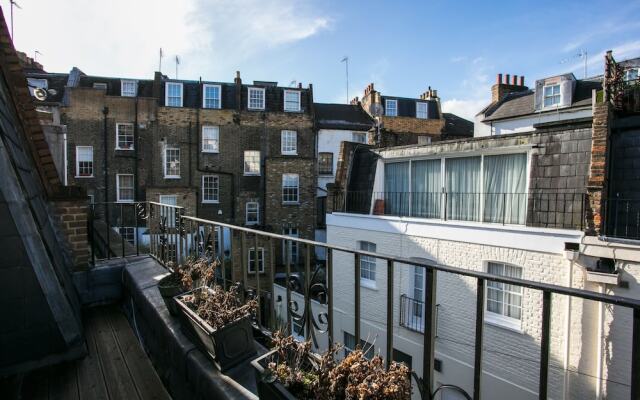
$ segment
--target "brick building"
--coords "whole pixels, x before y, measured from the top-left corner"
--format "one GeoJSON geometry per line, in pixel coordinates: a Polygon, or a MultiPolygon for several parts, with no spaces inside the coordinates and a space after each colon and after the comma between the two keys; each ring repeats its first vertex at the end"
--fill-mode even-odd
{"type": "Polygon", "coordinates": [[[365,111],[378,121],[370,143],[383,147],[417,144],[428,144],[434,141],[473,136],[473,123],[450,113],[442,113],[440,101],[437,91],[430,88],[418,98],[408,98],[388,95],[384,95],[375,89],[374,84],[370,83],[366,88],[361,99],[357,97],[352,100],[352,104],[361,104],[365,111]]]}
{"type": "MultiPolygon", "coordinates": [[[[243,84],[239,71],[232,83],[170,79],[157,71],[153,80],[114,78],[90,76],[75,68],[68,74],[32,73],[44,86],[56,85],[57,97],[51,99],[46,105],[60,114],[60,125],[66,134],[65,154],[67,183],[85,188],[92,201],[116,203],[110,206],[96,205],[96,212],[102,215],[108,208],[111,216],[109,224],[133,242],[147,240],[142,229],[138,230],[127,205],[136,201],[151,201],[185,207],[186,214],[237,225],[245,225],[273,232],[313,239],[315,220],[315,191],[317,179],[312,87],[279,87],[276,82],[255,81],[251,84],[243,84]],[[124,217],[120,216],[120,203],[125,205],[124,217]]],[[[272,261],[265,248],[265,256],[260,258],[267,268],[272,261]]],[[[280,249],[276,249],[276,263],[281,263],[280,249]]]]}

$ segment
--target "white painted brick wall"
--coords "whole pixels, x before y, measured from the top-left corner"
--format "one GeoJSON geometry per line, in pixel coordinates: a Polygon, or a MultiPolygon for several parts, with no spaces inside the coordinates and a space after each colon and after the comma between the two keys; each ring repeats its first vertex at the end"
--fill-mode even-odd
{"type": "MultiPolygon", "coordinates": [[[[479,271],[484,270],[486,261],[500,261],[523,267],[523,279],[561,285],[567,284],[570,263],[563,255],[433,238],[330,225],[327,229],[327,241],[331,244],[357,248],[357,241],[368,241],[377,244],[377,252],[399,256],[429,258],[446,265],[479,271]]],[[[516,396],[520,398],[534,398],[537,392],[540,351],[542,296],[538,291],[525,289],[523,295],[522,333],[485,323],[483,379],[492,384],[484,386],[486,396],[516,396]]],[[[471,392],[474,343],[476,284],[474,279],[438,272],[437,301],[440,305],[435,355],[443,360],[443,374],[437,374],[436,379],[442,383],[456,383],[471,392]]],[[[578,399],[595,398],[597,371],[597,327],[598,303],[573,299],[572,307],[569,369],[579,372],[569,374],[570,398],[578,399]]],[[[609,306],[605,312],[605,350],[604,375],[603,392],[610,398],[628,398],[631,335],[629,310],[613,311],[609,306]]],[[[379,260],[377,266],[377,289],[361,288],[362,338],[375,342],[376,351],[384,355],[386,344],[386,262],[379,260]]],[[[354,292],[353,254],[334,252],[335,337],[342,342],[344,330],[353,334],[354,292]]],[[[423,335],[399,326],[400,294],[405,293],[411,296],[412,267],[396,265],[394,279],[394,347],[412,356],[413,367],[421,376],[423,335]]],[[[551,343],[549,394],[551,398],[563,399],[565,333],[567,298],[555,295],[552,304],[551,343]]],[[[627,265],[625,273],[630,281],[630,288],[609,292],[627,296],[640,293],[640,265],[627,265]]],[[[573,287],[596,290],[595,284],[586,284],[584,268],[574,264],[573,287]]]]}

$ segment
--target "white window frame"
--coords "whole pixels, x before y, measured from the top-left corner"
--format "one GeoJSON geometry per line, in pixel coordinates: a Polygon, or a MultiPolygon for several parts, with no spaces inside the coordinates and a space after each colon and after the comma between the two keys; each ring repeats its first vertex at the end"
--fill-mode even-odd
{"type": "Polygon", "coordinates": [[[623,74],[623,78],[624,82],[630,82],[637,81],[640,77],[640,68],[629,68],[625,70],[623,74]],[[634,79],[631,75],[635,72],[636,77],[634,79]]]}
{"type": "Polygon", "coordinates": [[[165,106],[170,107],[183,107],[184,93],[183,83],[181,82],[166,82],[165,85],[165,106]],[[175,85],[180,87],[180,104],[178,105],[170,105],[169,102],[169,87],[173,85],[175,85]]]}
{"type": "MultiPolygon", "coordinates": [[[[75,155],[76,161],[76,170],[75,177],[78,178],[93,178],[94,176],[94,163],[93,150],[93,146],[76,146],[76,151],[75,155]],[[79,166],[80,161],[78,155],[78,150],[82,148],[83,149],[91,149],[91,175],[80,175],[80,164],[79,166]]],[[[83,162],[88,162],[87,160],[83,160],[83,162]]]]}
{"type": "Polygon", "coordinates": [[[397,99],[386,99],[385,102],[385,116],[395,117],[398,116],[398,103],[397,99]],[[394,103],[394,107],[391,108],[394,109],[394,114],[390,114],[389,111],[389,105],[394,103]]]}
{"type": "Polygon", "coordinates": [[[428,119],[428,103],[419,101],[420,102],[416,102],[416,118],[421,119],[428,119]],[[424,107],[424,116],[421,116],[420,110],[419,109],[420,107],[424,107]]]}
{"type": "Polygon", "coordinates": [[[178,147],[171,147],[167,146],[164,150],[163,155],[163,166],[164,178],[167,179],[180,179],[180,148],[178,147]],[[178,174],[176,175],[173,174],[171,175],[168,174],[168,164],[167,153],[170,151],[177,151],[178,159],[178,174]]]}
{"type": "MultiPolygon", "coordinates": [[[[376,281],[377,265],[377,258],[368,256],[362,255],[360,257],[360,285],[372,289],[376,289],[377,287],[376,281]],[[363,277],[363,271],[367,271],[369,276],[370,277],[363,277]],[[373,279],[369,278],[373,275],[373,279]]],[[[375,243],[367,241],[358,241],[358,249],[364,251],[376,252],[377,246],[375,243]]]]}
{"type": "MultiPolygon", "coordinates": [[[[297,265],[300,259],[299,248],[298,242],[294,241],[289,241],[283,240],[282,246],[283,255],[283,259],[287,262],[284,258],[285,254],[289,256],[289,260],[288,260],[291,265],[297,265]],[[289,245],[287,250],[286,245],[289,245]]],[[[294,238],[299,238],[299,229],[295,227],[284,227],[282,234],[294,238]]]]}
{"type": "Polygon", "coordinates": [[[562,103],[562,91],[560,82],[555,84],[551,84],[543,86],[542,101],[542,107],[545,108],[555,108],[561,105],[562,103]],[[548,98],[553,98],[557,97],[559,102],[548,105],[545,104],[545,100],[548,98]],[[547,88],[551,88],[552,92],[551,96],[547,96],[546,93],[547,88]],[[554,87],[558,87],[558,93],[557,95],[553,94],[553,89],[554,87]]]}
{"type": "Polygon", "coordinates": [[[334,172],[334,153],[330,152],[319,152],[318,155],[318,174],[321,175],[333,176],[334,172]],[[327,154],[331,155],[331,160],[330,167],[331,171],[329,172],[324,171],[326,170],[321,170],[321,165],[320,160],[321,162],[321,156],[327,154]]]}
{"type": "Polygon", "coordinates": [[[265,110],[266,97],[266,93],[265,88],[253,87],[248,87],[247,105],[247,109],[252,110],[265,110]],[[251,93],[253,92],[261,92],[262,94],[262,103],[260,107],[252,107],[251,102],[251,93]]]}
{"type": "MultiPolygon", "coordinates": [[[[245,150],[243,154],[244,174],[246,176],[260,176],[261,174],[261,155],[260,151],[256,150],[245,150]],[[254,157],[256,152],[257,153],[258,159],[258,166],[257,171],[248,170],[247,167],[248,166],[247,161],[247,157],[248,153],[253,153],[254,157]]],[[[253,160],[252,163],[254,162],[253,160]]]]}
{"type": "MultiPolygon", "coordinates": [[[[260,274],[265,274],[265,253],[263,247],[258,247],[258,265],[260,274]]],[[[256,253],[254,251],[255,247],[249,247],[247,255],[247,261],[248,273],[255,274],[254,261],[251,256],[252,253],[256,253]]]]}
{"type": "Polygon", "coordinates": [[[115,200],[119,203],[130,203],[134,202],[135,196],[135,178],[134,174],[116,174],[116,193],[117,199],[115,200]],[[132,177],[132,184],[131,188],[127,187],[125,189],[132,189],[132,195],[130,199],[125,199],[121,198],[121,194],[120,192],[121,188],[120,177],[132,177]]]}
{"type": "Polygon", "coordinates": [[[219,130],[219,126],[207,125],[202,125],[201,140],[202,141],[201,148],[202,153],[219,153],[220,134],[219,130]],[[204,141],[212,141],[216,144],[211,144],[212,148],[207,148],[208,144],[204,141]],[[206,135],[213,133],[213,137],[205,137],[205,132],[209,132],[206,135]]]}
{"type": "Polygon", "coordinates": [[[367,142],[367,133],[365,132],[352,132],[352,140],[353,142],[366,144],[367,142]],[[363,140],[360,140],[360,138],[363,138],[363,140]]]}
{"type": "Polygon", "coordinates": [[[222,104],[221,103],[221,85],[213,84],[203,84],[203,91],[202,108],[209,109],[221,109],[222,104]],[[207,88],[217,88],[218,90],[218,96],[216,100],[216,98],[207,98],[206,96],[206,92],[207,88]],[[217,100],[217,106],[215,106],[211,107],[207,106],[207,100],[211,100],[215,102],[217,100]]]}
{"type": "Polygon", "coordinates": [[[133,246],[135,246],[137,239],[136,228],[134,227],[114,227],[114,230],[129,243],[133,246]],[[123,229],[125,233],[127,236],[130,229],[133,241],[129,241],[126,237],[123,237],[123,229]]]}
{"type": "Polygon", "coordinates": [[[300,179],[299,174],[286,173],[282,175],[282,204],[299,204],[300,198],[300,179]],[[284,200],[289,195],[285,193],[285,190],[295,188],[296,189],[295,200],[284,200]],[[292,185],[285,186],[286,178],[291,178],[296,177],[296,186],[290,186],[292,185]]]}
{"type": "Polygon", "coordinates": [[[281,130],[281,155],[297,155],[298,144],[297,143],[297,131],[291,130],[281,130]],[[290,140],[292,136],[293,140],[290,140]]]}
{"type": "MultiPolygon", "coordinates": [[[[177,209],[170,207],[160,207],[160,213],[161,217],[167,217],[167,222],[166,220],[167,227],[171,228],[175,228],[175,216],[176,218],[175,210],[177,209]]],[[[178,195],[159,195],[158,199],[158,203],[163,204],[169,206],[173,206],[177,207],[178,203],[178,195]],[[169,202],[165,199],[173,199],[169,202]]]]}
{"type": "Polygon", "coordinates": [[[255,201],[249,201],[245,203],[245,225],[258,225],[260,221],[260,206],[259,202],[255,201]],[[249,216],[251,214],[255,214],[255,220],[250,221],[249,216]],[[249,210],[251,206],[252,210],[249,210]]]}
{"type": "Polygon", "coordinates": [[[138,88],[138,81],[136,80],[123,80],[125,79],[121,80],[121,96],[124,97],[135,97],[137,96],[138,88]],[[133,93],[129,92],[129,91],[125,93],[125,85],[129,85],[127,84],[132,84],[133,86],[133,93]]]}
{"type": "Polygon", "coordinates": [[[219,175],[202,175],[201,181],[202,203],[209,204],[215,204],[219,203],[220,185],[219,175]],[[205,181],[211,178],[214,180],[210,183],[212,183],[212,187],[208,189],[205,186],[205,181]],[[206,195],[207,190],[212,191],[212,198],[207,198],[206,195]]]}
{"type": "MultiPolygon", "coordinates": [[[[488,309],[488,304],[489,296],[488,292],[491,286],[489,285],[492,283],[489,279],[485,288],[485,322],[497,326],[501,327],[521,333],[523,332],[522,327],[522,318],[524,314],[524,287],[517,287],[520,289],[520,293],[512,292],[511,293],[520,296],[520,319],[515,318],[494,312],[488,309]]],[[[489,264],[498,264],[520,269],[522,279],[524,272],[524,268],[520,266],[500,261],[488,260],[483,262],[485,272],[489,273],[489,264]]],[[[500,291],[504,293],[504,286],[500,291]]],[[[505,285],[500,283],[495,283],[498,285],[505,285]]],[[[503,304],[506,304],[503,297],[503,304]]]]}
{"type": "Polygon", "coordinates": [[[134,150],[135,148],[135,134],[134,132],[135,128],[133,123],[116,123],[116,145],[115,149],[118,150],[134,150]],[[122,126],[130,127],[131,129],[131,145],[129,148],[123,147],[121,147],[120,142],[120,130],[122,126]]]}
{"type": "Polygon", "coordinates": [[[284,90],[283,100],[284,104],[283,103],[283,108],[285,112],[300,112],[301,110],[301,92],[298,90],[284,90]],[[292,95],[292,94],[297,96],[297,107],[295,108],[288,108],[287,95],[292,95]]]}

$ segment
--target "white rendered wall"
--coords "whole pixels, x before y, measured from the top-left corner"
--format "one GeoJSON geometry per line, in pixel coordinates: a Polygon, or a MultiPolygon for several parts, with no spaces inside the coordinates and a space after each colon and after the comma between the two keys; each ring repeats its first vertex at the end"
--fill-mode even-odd
{"type": "Polygon", "coordinates": [[[534,130],[534,124],[567,120],[588,117],[593,117],[592,109],[584,109],[568,111],[548,112],[530,115],[520,118],[516,118],[505,120],[490,121],[486,123],[480,121],[485,118],[482,115],[476,116],[474,126],[474,137],[509,134],[516,133],[530,132],[534,130]]]}
{"type": "MultiPolygon", "coordinates": [[[[564,258],[564,242],[580,242],[582,234],[578,232],[520,227],[505,227],[482,224],[474,225],[384,217],[332,214],[327,217],[327,239],[330,244],[356,248],[360,240],[377,244],[377,252],[399,256],[429,258],[446,265],[481,271],[485,269],[487,260],[514,264],[523,268],[523,279],[563,285],[568,283],[570,262],[564,258]]],[[[536,398],[538,382],[542,296],[539,292],[525,289],[523,295],[522,330],[516,331],[485,323],[485,341],[483,385],[483,397],[494,399],[536,398]]],[[[474,279],[439,273],[437,278],[438,332],[435,356],[443,361],[443,374],[436,374],[436,382],[460,384],[468,393],[472,391],[476,284],[474,279]]],[[[572,399],[594,398],[597,385],[598,304],[573,299],[570,324],[569,369],[576,372],[568,373],[568,391],[572,399]]],[[[602,394],[610,393],[607,398],[627,398],[630,364],[630,312],[605,309],[603,379],[602,394]]],[[[376,288],[361,287],[362,338],[375,343],[376,351],[385,356],[386,340],[386,263],[378,260],[376,288]]],[[[353,255],[334,251],[335,338],[342,342],[345,330],[353,335],[353,314],[354,296],[353,255]]],[[[413,356],[413,369],[421,376],[423,335],[399,326],[400,294],[410,293],[412,268],[396,265],[394,279],[394,348],[413,356]]],[[[567,300],[560,296],[554,296],[552,308],[550,372],[550,398],[562,399],[565,379],[564,368],[567,300]]],[[[574,262],[573,269],[573,287],[596,289],[595,284],[585,282],[584,268],[574,262]]],[[[639,293],[640,265],[627,266],[625,271],[636,285],[617,294],[630,296],[629,292],[639,293]]]]}
{"type": "Polygon", "coordinates": [[[366,134],[368,133],[365,131],[339,130],[321,129],[318,132],[318,153],[327,152],[333,153],[333,162],[332,175],[318,175],[318,188],[326,189],[326,184],[335,182],[335,178],[341,142],[346,141],[350,142],[353,141],[353,132],[366,134]]]}

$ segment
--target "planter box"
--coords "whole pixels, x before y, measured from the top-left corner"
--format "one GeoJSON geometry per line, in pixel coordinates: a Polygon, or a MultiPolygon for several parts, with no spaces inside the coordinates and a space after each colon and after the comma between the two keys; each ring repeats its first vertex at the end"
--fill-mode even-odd
{"type": "Polygon", "coordinates": [[[172,273],[159,281],[158,285],[158,289],[171,315],[178,315],[178,310],[174,298],[175,297],[185,292],[180,284],[172,281],[173,278],[172,273]]]}
{"type": "MultiPolygon", "coordinates": [[[[215,330],[184,303],[183,298],[192,292],[188,292],[175,298],[175,302],[183,317],[185,324],[190,327],[197,338],[196,342],[205,352],[209,354],[217,368],[224,371],[243,362],[256,354],[255,343],[253,337],[252,325],[248,316],[235,321],[217,330],[215,330]]],[[[206,289],[212,292],[211,288],[206,289]]]]}
{"type": "MultiPolygon", "coordinates": [[[[270,382],[264,381],[264,372],[269,361],[273,355],[277,353],[278,349],[274,349],[252,361],[252,366],[254,367],[258,396],[261,399],[295,400],[297,399],[284,385],[277,380],[270,382]]],[[[319,362],[319,356],[315,362],[319,362]]]]}

